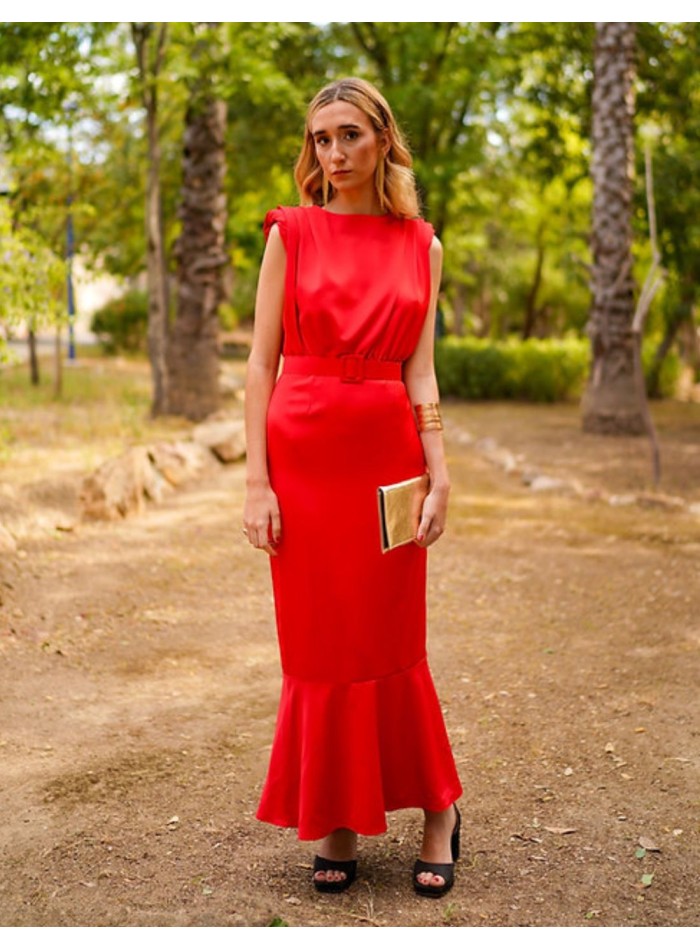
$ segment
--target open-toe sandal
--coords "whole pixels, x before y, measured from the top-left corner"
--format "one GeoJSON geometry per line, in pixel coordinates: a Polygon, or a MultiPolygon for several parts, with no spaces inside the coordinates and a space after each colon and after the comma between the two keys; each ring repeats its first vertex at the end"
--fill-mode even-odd
{"type": "Polygon", "coordinates": [[[318,855],[314,857],[313,874],[313,884],[318,891],[328,893],[339,893],[349,888],[356,878],[357,860],[340,861],[324,858],[318,855]],[[346,874],[345,878],[337,881],[318,880],[315,875],[319,871],[337,871],[346,874]]]}
{"type": "Polygon", "coordinates": [[[456,822],[450,840],[452,863],[431,863],[418,859],[415,863],[413,871],[413,881],[414,889],[419,895],[434,898],[440,898],[450,890],[454,883],[454,863],[459,859],[460,846],[461,815],[455,803],[456,822]],[[444,882],[442,885],[421,884],[416,877],[423,873],[430,873],[442,877],[444,882]]]}

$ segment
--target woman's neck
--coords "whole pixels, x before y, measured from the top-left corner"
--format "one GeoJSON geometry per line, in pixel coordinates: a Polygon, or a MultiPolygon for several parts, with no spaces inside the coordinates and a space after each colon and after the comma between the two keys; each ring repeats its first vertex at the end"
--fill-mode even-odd
{"type": "Polygon", "coordinates": [[[352,193],[348,192],[337,192],[326,206],[327,211],[339,214],[353,214],[380,215],[384,213],[375,190],[373,188],[371,192],[352,193]]]}

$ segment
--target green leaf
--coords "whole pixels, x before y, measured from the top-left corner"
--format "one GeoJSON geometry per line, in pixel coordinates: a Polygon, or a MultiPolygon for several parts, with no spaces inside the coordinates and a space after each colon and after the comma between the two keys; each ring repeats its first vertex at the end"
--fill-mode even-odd
{"type": "Polygon", "coordinates": [[[649,874],[642,875],[641,882],[644,887],[648,887],[651,886],[654,876],[653,872],[649,874]]]}
{"type": "Polygon", "coordinates": [[[642,847],[640,847],[636,849],[635,853],[635,857],[639,859],[644,858],[646,855],[646,849],[642,847]]]}
{"type": "Polygon", "coordinates": [[[273,927],[287,927],[290,925],[280,917],[277,916],[273,918],[268,926],[273,927]]]}

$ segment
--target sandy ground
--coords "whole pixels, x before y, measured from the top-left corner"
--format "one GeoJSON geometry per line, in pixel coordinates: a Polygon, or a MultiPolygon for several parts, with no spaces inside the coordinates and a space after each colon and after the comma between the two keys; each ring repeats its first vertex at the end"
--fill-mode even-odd
{"type": "MultiPolygon", "coordinates": [[[[453,487],[450,529],[432,551],[430,569],[430,660],[463,781],[463,853],[454,890],[441,902],[414,896],[409,878],[421,828],[419,812],[392,813],[387,835],[362,841],[358,882],[345,895],[319,895],[309,883],[313,847],[286,831],[256,823],[254,813],[272,736],[280,681],[267,559],[244,544],[240,529],[244,468],[224,467],[134,519],[114,524],[90,524],[24,540],[17,552],[0,557],[0,924],[7,926],[437,926],[696,927],[700,922],[700,519],[686,505],[700,501],[700,406],[658,408],[665,463],[663,491],[687,504],[608,504],[604,494],[647,491],[648,454],[643,442],[581,436],[575,407],[464,406],[446,406],[453,487]],[[591,491],[535,492],[486,458],[472,439],[491,436],[543,472],[580,482],[591,491]]],[[[68,509],[77,479],[63,472],[60,495],[68,509]]],[[[50,497],[50,458],[35,497],[50,497]]]]}

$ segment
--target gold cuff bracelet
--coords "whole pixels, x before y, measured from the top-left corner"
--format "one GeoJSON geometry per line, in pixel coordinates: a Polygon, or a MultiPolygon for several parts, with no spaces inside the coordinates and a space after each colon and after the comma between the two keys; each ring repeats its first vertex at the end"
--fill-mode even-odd
{"type": "Polygon", "coordinates": [[[426,403],[424,404],[418,404],[414,406],[418,431],[423,432],[431,430],[442,430],[443,426],[438,403],[426,403]]]}

